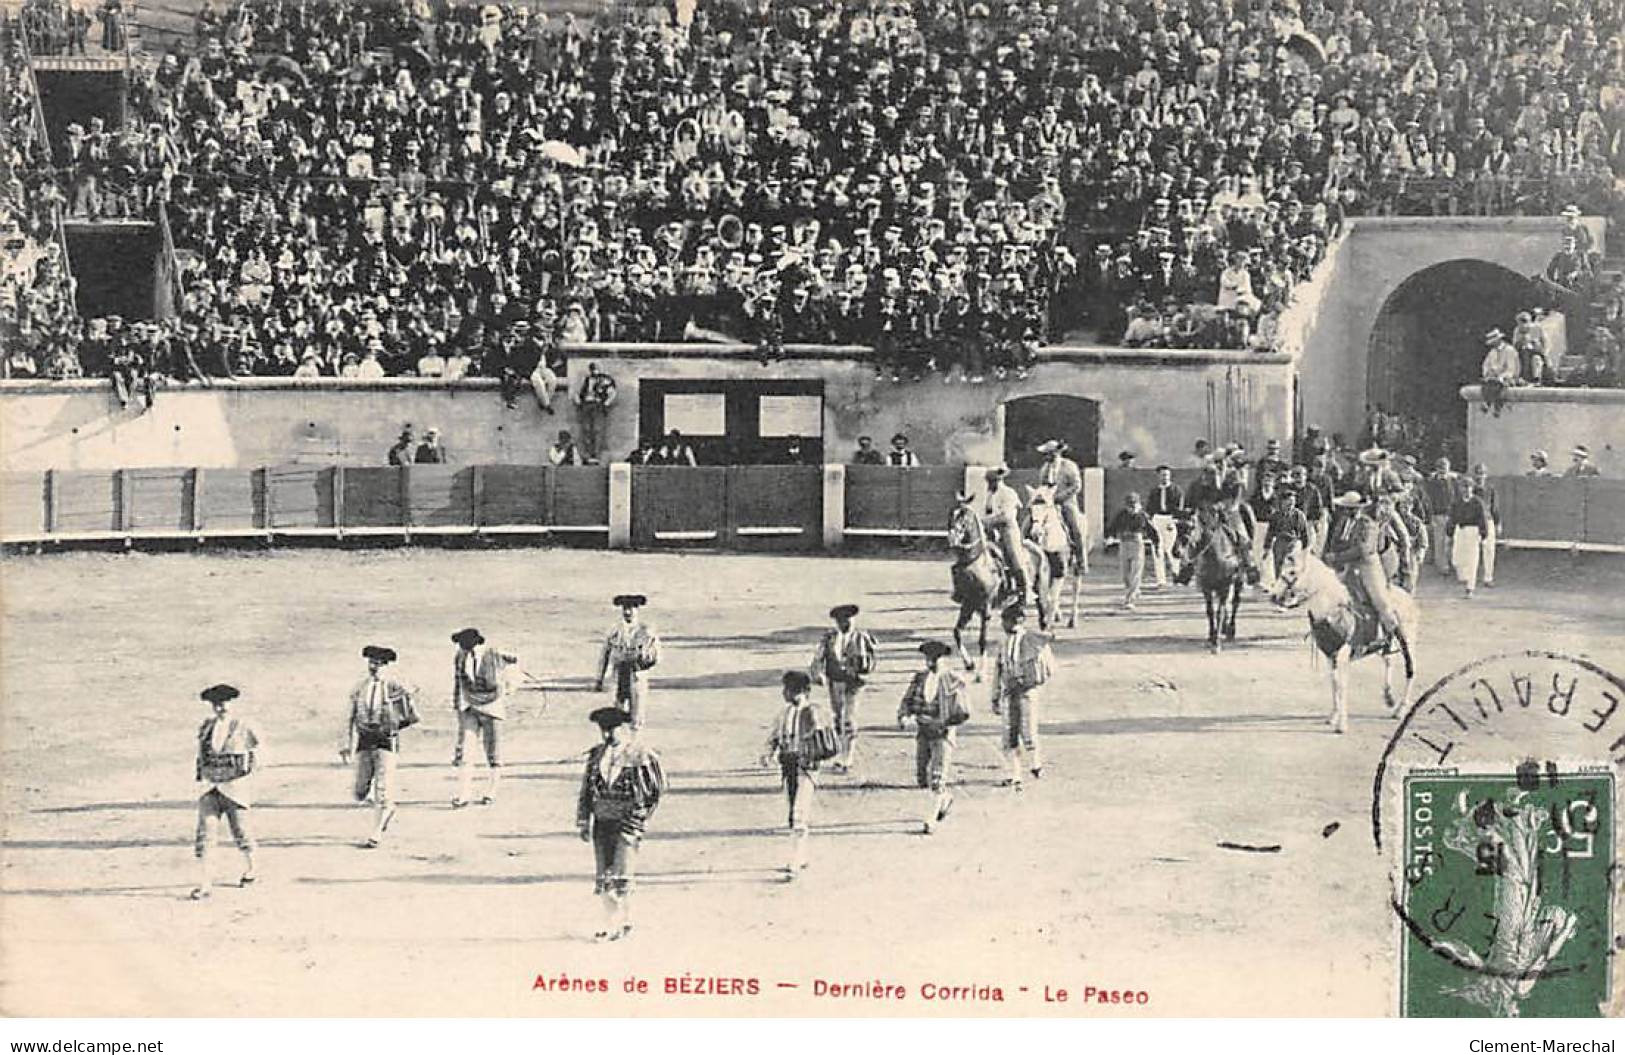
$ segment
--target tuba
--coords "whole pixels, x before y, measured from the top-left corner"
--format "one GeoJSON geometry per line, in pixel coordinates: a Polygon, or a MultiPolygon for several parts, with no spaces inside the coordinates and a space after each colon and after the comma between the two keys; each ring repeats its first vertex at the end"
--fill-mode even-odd
{"type": "Polygon", "coordinates": [[[717,240],[729,250],[737,250],[742,247],[744,240],[744,225],[738,216],[730,213],[723,216],[717,223],[717,240]]]}

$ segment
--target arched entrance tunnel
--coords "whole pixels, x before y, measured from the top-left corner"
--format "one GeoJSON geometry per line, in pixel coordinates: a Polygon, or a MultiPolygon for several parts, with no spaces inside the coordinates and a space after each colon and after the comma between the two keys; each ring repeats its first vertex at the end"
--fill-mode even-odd
{"type": "Polygon", "coordinates": [[[1427,428],[1427,456],[1445,452],[1459,460],[1464,455],[1468,407],[1459,395],[1460,386],[1477,381],[1485,349],[1483,334],[1497,326],[1510,336],[1517,312],[1536,302],[1536,292],[1528,278],[1502,266],[1479,260],[1459,259],[1434,265],[1409,276],[1383,303],[1370,338],[1366,401],[1370,406],[1419,418],[1427,428]]]}

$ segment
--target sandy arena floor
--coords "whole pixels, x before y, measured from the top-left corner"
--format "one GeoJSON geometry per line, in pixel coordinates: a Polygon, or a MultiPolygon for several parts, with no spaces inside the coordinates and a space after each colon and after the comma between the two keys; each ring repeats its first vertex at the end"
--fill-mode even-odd
{"type": "MultiPolygon", "coordinates": [[[[912,738],[890,724],[919,641],[952,625],[944,562],[531,550],[415,550],[17,557],[4,561],[0,1013],[11,1015],[1096,1014],[1387,1015],[1394,1006],[1396,927],[1386,902],[1388,863],[1373,851],[1368,823],[1373,770],[1394,722],[1382,712],[1377,662],[1355,669],[1350,735],[1329,733],[1324,670],[1311,668],[1302,618],[1244,602],[1237,646],[1216,657],[1204,651],[1200,597],[1187,589],[1148,595],[1137,614],[1115,612],[1115,557],[1097,558],[1081,629],[1063,634],[1042,720],[1047,775],[1021,795],[997,787],[995,726],[984,701],[961,737],[958,806],[938,835],[918,833],[927,793],[912,788],[912,738]],[[572,826],[581,753],[595,741],[587,679],[616,591],[645,590],[666,645],[646,740],[662,751],[674,785],[641,852],[635,935],[625,943],[593,946],[592,856],[572,826]],[[784,883],[783,801],[775,772],[754,767],[784,668],[804,665],[832,603],[852,599],[883,642],[882,671],[863,702],[863,757],[857,773],[824,781],[809,873],[784,883]],[[260,884],[192,904],[192,735],[207,711],[196,692],[219,679],[237,683],[270,751],[255,820],[262,845],[260,884]],[[427,718],[403,746],[403,808],[383,849],[360,850],[372,814],[352,803],[336,750],[349,685],[365,671],[357,650],[370,641],[399,649],[399,673],[425,688],[427,718]],[[506,733],[507,781],[495,806],[451,811],[450,631],[472,622],[551,688],[518,693],[506,733]],[[757,979],[758,995],[664,995],[667,977],[757,979]],[[816,996],[815,980],[906,984],[905,1001],[816,996]],[[567,995],[532,989],[537,975],[606,979],[612,993],[567,995]],[[923,984],[1000,987],[1006,1001],[919,999],[923,984]],[[1086,987],[1148,992],[1143,1008],[1082,1003],[1086,987]],[[1282,844],[1280,854],[1232,853],[1219,841],[1282,844]],[[649,995],[623,995],[628,975],[649,981],[649,995]]],[[[1625,560],[1515,554],[1504,558],[1500,586],[1469,603],[1428,574],[1418,688],[1486,652],[1545,645],[1625,668],[1625,560]]],[[[226,842],[215,857],[219,876],[234,879],[240,859],[226,842]]]]}

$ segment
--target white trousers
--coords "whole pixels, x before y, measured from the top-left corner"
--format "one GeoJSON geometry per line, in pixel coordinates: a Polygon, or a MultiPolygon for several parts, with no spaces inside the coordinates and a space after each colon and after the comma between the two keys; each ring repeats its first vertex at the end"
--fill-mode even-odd
{"type": "Polygon", "coordinates": [[[529,378],[538,407],[544,411],[551,411],[551,404],[557,385],[557,376],[547,365],[545,361],[540,362],[529,378]]]}
{"type": "Polygon", "coordinates": [[[1474,526],[1458,526],[1455,531],[1452,548],[1452,559],[1458,581],[1470,591],[1476,587],[1480,561],[1481,550],[1483,545],[1478,527],[1474,526]]]}
{"type": "Polygon", "coordinates": [[[1152,525],[1156,532],[1159,544],[1152,559],[1152,563],[1156,581],[1159,587],[1168,586],[1168,558],[1176,538],[1176,526],[1173,516],[1164,514],[1151,517],[1152,525]]]}

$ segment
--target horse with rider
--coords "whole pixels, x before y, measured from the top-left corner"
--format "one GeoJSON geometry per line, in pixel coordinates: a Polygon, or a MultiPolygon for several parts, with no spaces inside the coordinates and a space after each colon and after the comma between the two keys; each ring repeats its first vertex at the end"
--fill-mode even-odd
{"type": "Polygon", "coordinates": [[[1180,584],[1194,582],[1203,594],[1208,624],[1208,644],[1211,651],[1221,651],[1221,640],[1234,641],[1236,634],[1236,620],[1244,584],[1259,582],[1253,538],[1261,530],[1251,508],[1243,500],[1244,480],[1237,468],[1217,459],[1205,465],[1202,477],[1189,489],[1189,511],[1177,519],[1173,552],[1179,568],[1174,580],[1180,584]]]}
{"type": "Polygon", "coordinates": [[[956,494],[956,506],[950,517],[948,541],[953,557],[951,573],[954,600],[960,607],[954,630],[955,644],[966,669],[976,671],[979,681],[987,649],[987,628],[993,613],[1011,604],[1027,604],[1030,598],[1035,599],[1041,628],[1048,628],[1053,612],[1052,563],[1043,546],[1024,529],[1026,519],[1020,497],[1008,483],[1009,469],[1003,465],[987,469],[985,495],[965,489],[956,494]],[[979,619],[978,657],[974,662],[963,644],[963,632],[973,618],[979,619]]]}
{"type": "Polygon", "coordinates": [[[1318,652],[1330,659],[1333,701],[1330,723],[1337,733],[1347,729],[1346,684],[1348,663],[1367,656],[1382,655],[1385,665],[1384,696],[1391,709],[1408,703],[1415,671],[1414,654],[1420,619],[1412,592],[1424,542],[1418,539],[1410,487],[1391,468],[1388,453],[1374,448],[1361,454],[1357,487],[1333,498],[1333,517],[1322,558],[1305,549],[1292,554],[1280,569],[1272,598],[1282,607],[1307,607],[1311,637],[1318,652]],[[1397,697],[1392,686],[1393,656],[1403,657],[1405,681],[1397,697]]]}

